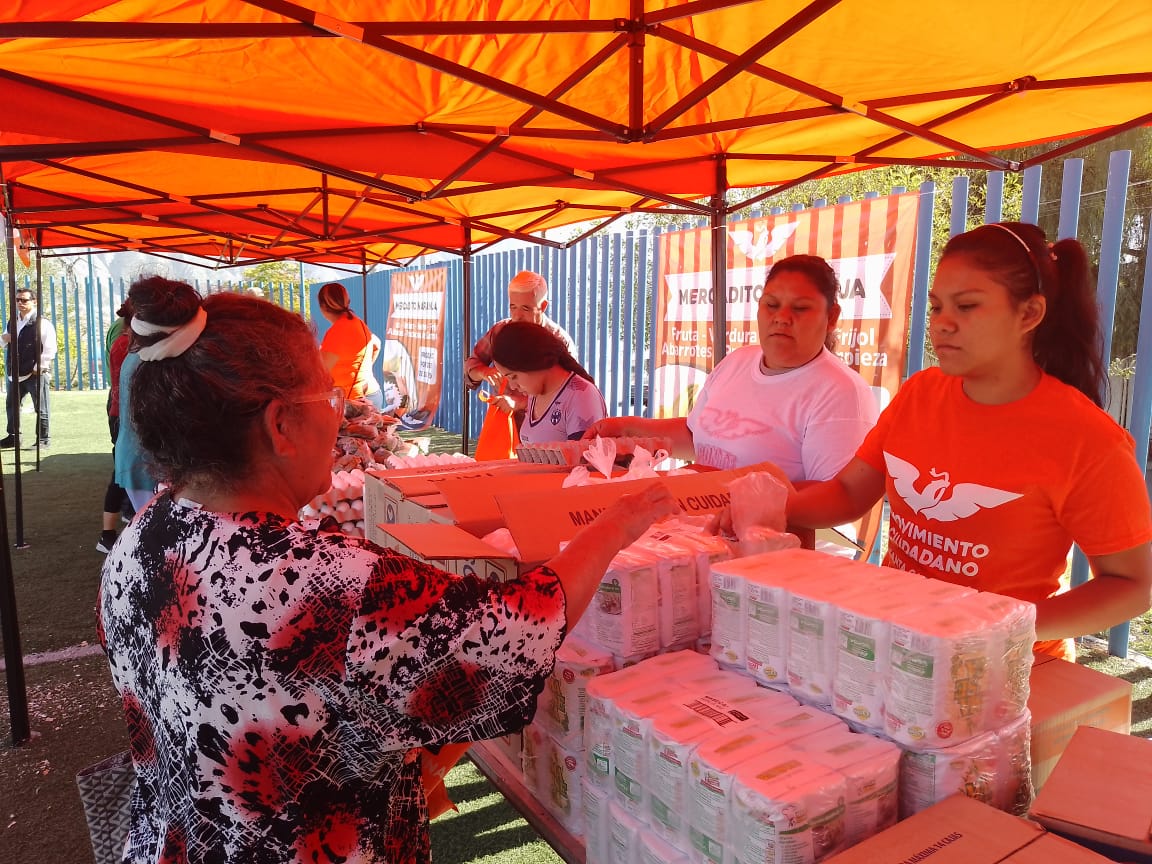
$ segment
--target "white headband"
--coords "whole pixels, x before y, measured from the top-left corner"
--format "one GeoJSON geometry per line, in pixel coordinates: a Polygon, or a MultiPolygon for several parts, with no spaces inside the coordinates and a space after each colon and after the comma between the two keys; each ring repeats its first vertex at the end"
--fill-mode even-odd
{"type": "Polygon", "coordinates": [[[138,352],[141,361],[155,361],[180,356],[197,340],[205,328],[207,321],[207,315],[203,308],[199,308],[194,317],[183,325],[173,326],[153,325],[134,317],[131,323],[132,330],[140,335],[152,335],[158,333],[169,334],[153,345],[141,348],[138,352]]]}

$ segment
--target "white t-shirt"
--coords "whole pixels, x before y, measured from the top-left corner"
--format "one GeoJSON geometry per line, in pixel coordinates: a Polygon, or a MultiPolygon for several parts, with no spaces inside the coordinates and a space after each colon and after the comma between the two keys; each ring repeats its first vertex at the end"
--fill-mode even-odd
{"type": "Polygon", "coordinates": [[[536,404],[536,397],[529,398],[527,410],[520,432],[521,441],[526,444],[537,444],[579,439],[588,428],[607,414],[605,402],[599,390],[588,380],[571,372],[568,379],[552,400],[546,412],[537,420],[533,422],[536,404]]]}
{"type": "Polygon", "coordinates": [[[693,439],[697,462],[724,470],[769,461],[781,468],[792,481],[829,479],[848,463],[879,416],[875,396],[861,377],[827,349],[804,366],[780,374],[768,375],[760,368],[761,346],[752,344],[732,352],[710,373],[687,420],[693,439]]]}

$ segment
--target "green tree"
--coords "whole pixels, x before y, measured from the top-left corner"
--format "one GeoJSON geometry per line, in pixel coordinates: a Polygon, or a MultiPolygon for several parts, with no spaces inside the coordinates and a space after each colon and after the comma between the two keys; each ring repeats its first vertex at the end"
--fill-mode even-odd
{"type": "Polygon", "coordinates": [[[248,267],[242,271],[243,278],[248,284],[243,287],[260,292],[268,301],[280,304],[291,310],[307,316],[307,309],[300,308],[300,265],[296,262],[287,260],[265,262],[248,267]]]}

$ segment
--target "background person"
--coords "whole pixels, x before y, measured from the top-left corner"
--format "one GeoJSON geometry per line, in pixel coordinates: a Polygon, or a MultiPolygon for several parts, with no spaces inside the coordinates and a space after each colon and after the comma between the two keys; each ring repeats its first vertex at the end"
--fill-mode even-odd
{"type": "Polygon", "coordinates": [[[0,337],[0,344],[5,345],[5,368],[7,376],[7,435],[0,440],[0,448],[15,448],[19,431],[19,407],[25,394],[30,395],[37,417],[37,432],[40,448],[50,448],[50,430],[49,379],[52,361],[57,354],[57,339],[55,329],[51,322],[39,316],[35,295],[27,287],[15,291],[17,342],[20,369],[14,371],[11,345],[11,321],[0,337]]]}
{"type": "Polygon", "coordinates": [[[525,416],[519,431],[522,443],[535,444],[568,440],[579,440],[591,425],[607,415],[605,402],[592,377],[571,355],[561,339],[541,325],[525,321],[511,321],[499,330],[492,341],[492,364],[509,385],[511,393],[527,396],[525,416]]]}
{"type": "MultiPolygon", "coordinates": [[[[527,404],[526,396],[502,393],[499,372],[493,364],[492,351],[493,340],[503,327],[512,322],[530,322],[544,327],[562,341],[569,354],[575,357],[575,344],[567,332],[558,324],[546,316],[548,285],[543,276],[531,271],[519,271],[508,284],[509,317],[496,322],[476,343],[464,366],[465,387],[472,391],[487,381],[496,396],[489,400],[489,405],[506,413],[523,412],[527,404]]],[[[522,423],[522,416],[517,416],[517,424],[522,423]]]]}
{"type": "MultiPolygon", "coordinates": [[[[310,862],[318,860],[397,864],[429,861],[427,810],[421,782],[420,747],[498,737],[530,721],[562,637],[592,599],[612,557],[677,505],[659,483],[612,506],[550,562],[507,584],[449,574],[370,543],[296,520],[299,507],[330,485],[331,453],[343,408],[306,321],[261,299],[224,293],[199,301],[193,293],[179,292],[180,305],[165,304],[176,328],[139,336],[145,347],[131,387],[131,415],[166,488],[134,519],[104,563],[99,618],[112,675],[123,702],[137,776],[125,861],[310,862]]],[[[160,317],[133,295],[137,316],[160,317]]]]}
{"type": "MultiPolygon", "coordinates": [[[[107,413],[114,463],[120,422],[119,379],[121,369],[131,343],[130,321],[132,316],[131,300],[127,298],[117,311],[117,321],[120,326],[116,328],[116,336],[109,342],[107,351],[108,377],[110,384],[107,406],[107,413]]],[[[102,516],[102,532],[95,549],[103,553],[109,552],[118,535],[116,530],[127,501],[127,493],[115,480],[115,468],[105,493],[102,516]]]]}
{"type": "Polygon", "coordinates": [[[1069,637],[1100,631],[1144,613],[1152,602],[1152,521],[1144,478],[1135,460],[1133,439],[1099,407],[1104,371],[1097,312],[1084,247],[1070,238],[1049,246],[1038,226],[1019,223],[988,224],[952,238],[944,248],[929,295],[931,340],[940,364],[914,375],[903,385],[853,459],[833,480],[794,491],[788,502],[789,521],[817,528],[860,516],[887,492],[892,514],[886,565],[1036,603],[1037,650],[1075,660],[1069,637]],[[1086,552],[1094,579],[1069,591],[1058,593],[1072,542],[1086,552]]]}
{"type": "Polygon", "coordinates": [[[140,278],[129,288],[128,299],[132,304],[133,313],[129,326],[132,336],[128,352],[120,368],[118,401],[120,422],[114,450],[115,482],[124,489],[135,511],[141,510],[154,495],[157,483],[152,460],[142,446],[136,422],[132,412],[131,398],[134,375],[143,361],[156,357],[157,351],[148,344],[165,334],[176,332],[184,323],[184,311],[190,304],[199,303],[199,295],[190,285],[157,276],[140,278]]]}
{"type": "Polygon", "coordinates": [[[836,274],[823,258],[801,254],[777,261],[769,270],[757,311],[758,342],[729,353],[709,374],[687,418],[608,418],[593,425],[583,437],[660,436],[670,439],[672,456],[721,469],[742,467],[768,461],[777,464],[792,482],[832,478],[850,459],[877,417],[876,399],[861,377],[830,351],[840,313],[836,274]]]}
{"type": "Polygon", "coordinates": [[[345,288],[338,283],[328,283],[321,287],[317,297],[321,313],[331,324],[321,342],[321,354],[325,367],[331,374],[336,386],[342,388],[350,399],[365,399],[379,409],[383,404],[381,389],[374,375],[373,366],[381,350],[381,341],[351,309],[349,296],[345,288]]]}

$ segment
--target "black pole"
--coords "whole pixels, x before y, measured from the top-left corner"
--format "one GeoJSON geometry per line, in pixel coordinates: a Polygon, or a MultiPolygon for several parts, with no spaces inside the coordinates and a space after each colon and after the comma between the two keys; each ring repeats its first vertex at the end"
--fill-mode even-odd
{"type": "MultiPolygon", "coordinates": [[[[0,472],[0,632],[2,632],[12,741],[17,746],[30,739],[30,731],[26,685],[16,606],[13,568],[9,541],[2,469],[0,472]]],[[[13,312],[10,329],[14,348],[15,328],[14,296],[15,274],[14,250],[10,233],[7,242],[10,308],[13,312]]],[[[19,485],[19,464],[17,455],[16,478],[19,485]]],[[[16,351],[12,350],[11,357],[16,358],[16,351]]],[[[19,443],[17,438],[17,454],[19,443]]]]}
{"type": "Polygon", "coordinates": [[[713,339],[714,365],[719,363],[727,353],[727,327],[726,312],[727,290],[727,243],[726,222],[727,212],[726,195],[727,189],[725,157],[721,154],[716,157],[715,193],[710,202],[710,215],[711,267],[713,298],[713,339]]]}
{"type": "MultiPolygon", "coordinates": [[[[18,340],[18,312],[15,297],[17,292],[15,270],[15,251],[11,225],[5,226],[8,270],[9,277],[8,284],[9,315],[8,326],[10,366],[5,370],[8,378],[9,391],[7,395],[8,404],[13,404],[14,428],[12,434],[14,438],[13,460],[15,499],[15,518],[16,548],[27,548],[24,535],[22,484],[20,416],[19,412],[21,400],[19,376],[20,360],[18,340]]],[[[7,552],[8,545],[6,537],[5,548],[7,552]]]]}
{"type": "MultiPolygon", "coordinates": [[[[465,221],[463,225],[462,278],[462,315],[463,319],[462,336],[462,347],[463,355],[461,369],[463,370],[472,349],[470,321],[471,315],[471,277],[472,263],[470,223],[465,221]]],[[[469,452],[470,402],[470,390],[462,378],[462,437],[461,452],[466,456],[469,452]]]]}
{"type": "MultiPolygon", "coordinates": [[[[46,411],[47,407],[46,403],[47,393],[41,389],[42,383],[46,381],[44,368],[40,368],[40,360],[43,355],[42,336],[41,326],[43,305],[42,278],[42,258],[37,249],[36,264],[36,298],[35,344],[36,356],[36,380],[35,385],[40,396],[40,402],[37,406],[35,424],[36,449],[35,454],[35,464],[37,473],[41,470],[41,412],[46,411]]],[[[91,267],[89,258],[89,279],[91,279],[91,267]]]]}

